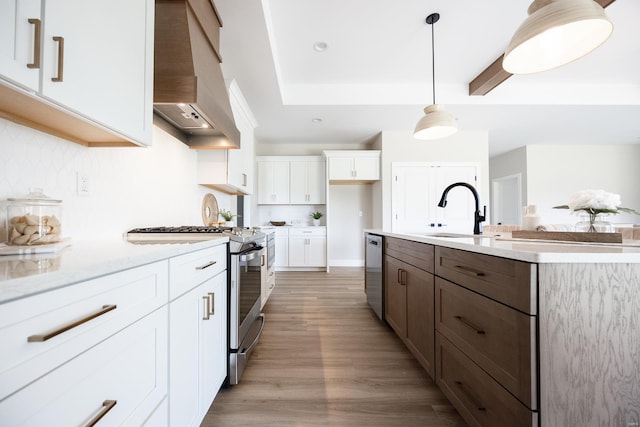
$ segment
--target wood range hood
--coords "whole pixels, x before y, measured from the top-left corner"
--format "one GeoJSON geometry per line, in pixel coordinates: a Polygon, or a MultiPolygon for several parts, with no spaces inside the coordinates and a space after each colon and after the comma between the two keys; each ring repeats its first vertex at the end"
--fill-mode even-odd
{"type": "Polygon", "coordinates": [[[154,123],[192,148],[203,149],[240,149],[240,133],[235,124],[227,90],[220,64],[222,60],[219,51],[219,36],[222,23],[213,3],[209,0],[155,0],[154,118],[154,123]]]}

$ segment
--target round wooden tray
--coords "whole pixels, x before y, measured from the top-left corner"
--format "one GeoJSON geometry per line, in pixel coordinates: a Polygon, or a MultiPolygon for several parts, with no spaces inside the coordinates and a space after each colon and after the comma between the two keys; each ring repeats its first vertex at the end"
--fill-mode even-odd
{"type": "Polygon", "coordinates": [[[204,197],[202,205],[202,218],[205,226],[211,226],[219,224],[219,209],[217,200],[213,194],[207,193],[204,197]]]}

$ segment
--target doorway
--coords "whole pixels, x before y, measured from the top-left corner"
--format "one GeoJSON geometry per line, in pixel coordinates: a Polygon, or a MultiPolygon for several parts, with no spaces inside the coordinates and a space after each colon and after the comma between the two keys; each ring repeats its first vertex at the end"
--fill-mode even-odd
{"type": "Polygon", "coordinates": [[[492,219],[491,223],[495,224],[512,225],[519,225],[521,222],[522,192],[521,183],[521,173],[516,174],[494,179],[492,181],[492,219]]]}

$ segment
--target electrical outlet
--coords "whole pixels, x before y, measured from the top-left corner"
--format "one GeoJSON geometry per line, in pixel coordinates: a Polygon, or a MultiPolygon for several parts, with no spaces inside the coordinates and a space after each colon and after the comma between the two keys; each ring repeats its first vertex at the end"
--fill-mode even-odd
{"type": "Polygon", "coordinates": [[[77,172],[76,177],[76,185],[77,195],[82,196],[88,196],[90,193],[89,181],[88,176],[79,172],[77,172]]]}

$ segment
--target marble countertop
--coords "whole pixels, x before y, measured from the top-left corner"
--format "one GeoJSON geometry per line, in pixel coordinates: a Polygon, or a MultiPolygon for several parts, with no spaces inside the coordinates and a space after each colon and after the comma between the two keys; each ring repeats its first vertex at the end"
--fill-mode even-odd
{"type": "Polygon", "coordinates": [[[70,245],[57,252],[31,255],[0,255],[0,304],[93,278],[166,259],[197,250],[219,245],[228,242],[228,237],[216,236],[210,240],[191,243],[134,244],[123,240],[72,241],[70,245]]]}
{"type": "MultiPolygon", "coordinates": [[[[625,246],[625,240],[622,245],[610,244],[605,245],[601,244],[573,243],[565,242],[551,243],[531,240],[527,241],[511,239],[511,233],[498,233],[492,236],[454,238],[429,236],[429,233],[394,233],[376,229],[366,229],[365,232],[458,249],[479,253],[530,262],[539,263],[640,263],[640,246],[625,246]]],[[[635,245],[640,242],[633,241],[635,245]]]]}

